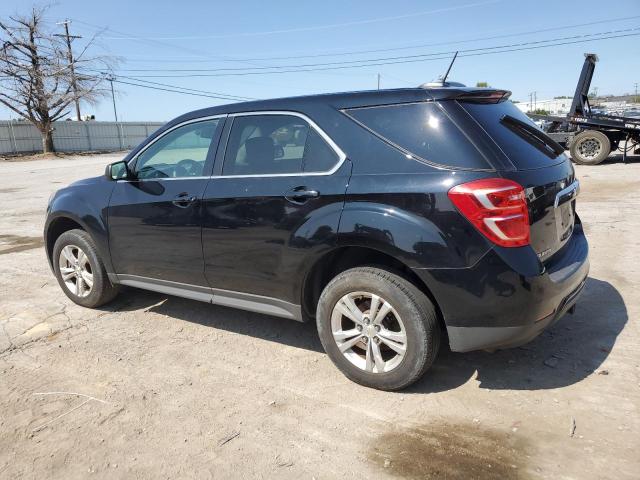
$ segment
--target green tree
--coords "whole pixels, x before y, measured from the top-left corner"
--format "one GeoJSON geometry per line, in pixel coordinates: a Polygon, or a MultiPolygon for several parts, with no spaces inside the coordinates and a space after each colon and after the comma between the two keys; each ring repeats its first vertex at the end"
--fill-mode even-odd
{"type": "Polygon", "coordinates": [[[543,109],[537,108],[539,109],[536,109],[532,112],[530,113],[541,115],[549,115],[550,113],[550,112],[544,109],[543,109]]]}
{"type": "Polygon", "coordinates": [[[476,83],[476,87],[483,88],[489,87],[489,86],[488,82],[484,81],[482,82],[478,82],[476,83]]]}

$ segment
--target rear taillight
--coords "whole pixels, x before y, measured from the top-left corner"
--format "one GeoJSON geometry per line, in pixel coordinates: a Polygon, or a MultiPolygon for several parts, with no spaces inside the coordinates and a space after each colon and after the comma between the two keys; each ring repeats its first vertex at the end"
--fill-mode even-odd
{"type": "Polygon", "coordinates": [[[527,203],[523,187],[514,181],[498,178],[488,178],[474,181],[455,186],[449,190],[448,196],[457,208],[476,228],[495,244],[505,247],[516,247],[528,245],[530,240],[530,230],[527,203]]]}

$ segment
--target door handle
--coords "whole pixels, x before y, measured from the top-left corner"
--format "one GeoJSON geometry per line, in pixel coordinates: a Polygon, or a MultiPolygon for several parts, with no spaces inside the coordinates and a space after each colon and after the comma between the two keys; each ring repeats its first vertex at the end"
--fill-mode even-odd
{"type": "Polygon", "coordinates": [[[187,208],[198,199],[194,196],[190,195],[185,192],[176,196],[172,202],[176,206],[180,208],[187,208]]]}
{"type": "Polygon", "coordinates": [[[304,186],[300,186],[292,189],[285,193],[285,198],[289,201],[293,203],[305,203],[308,199],[312,198],[316,198],[320,196],[320,192],[316,190],[308,189],[304,186]]]}

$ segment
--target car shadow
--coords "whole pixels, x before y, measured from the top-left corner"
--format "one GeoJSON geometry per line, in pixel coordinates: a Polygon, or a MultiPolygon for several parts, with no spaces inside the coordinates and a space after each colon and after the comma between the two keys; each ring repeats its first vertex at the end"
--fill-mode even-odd
{"type": "MultiPolygon", "coordinates": [[[[530,343],[518,348],[494,352],[481,352],[455,353],[450,351],[445,341],[433,366],[421,380],[409,388],[408,392],[419,393],[441,392],[458,387],[475,377],[479,387],[486,389],[535,390],[559,388],[576,383],[597,371],[610,353],[618,336],[629,319],[623,298],[615,287],[607,282],[589,277],[574,314],[568,314],[530,343]]],[[[603,375],[609,372],[599,370],[603,375]]]]}
{"type": "MultiPolygon", "coordinates": [[[[521,347],[492,353],[484,352],[454,353],[450,351],[444,337],[439,354],[433,366],[421,380],[407,389],[405,393],[435,393],[457,388],[475,377],[480,388],[493,389],[534,390],[564,387],[578,382],[597,371],[609,354],[628,319],[627,309],[620,293],[608,282],[589,278],[579,301],[574,315],[567,315],[532,342],[521,347]]],[[[316,352],[323,351],[313,322],[303,323],[278,318],[127,287],[114,302],[102,308],[107,311],[127,311],[144,310],[197,324],[316,352]]]]}
{"type": "Polygon", "coordinates": [[[640,163],[640,155],[634,154],[628,154],[626,158],[626,162],[623,161],[623,154],[617,152],[614,154],[612,154],[600,163],[593,166],[605,166],[609,164],[624,163],[632,164],[633,163],[640,163]]]}
{"type": "MultiPolygon", "coordinates": [[[[599,165],[605,165],[615,163],[624,163],[623,158],[623,153],[615,154],[611,155],[599,165]]],[[[626,159],[626,163],[640,163],[640,155],[631,154],[627,154],[626,159]]]]}
{"type": "Polygon", "coordinates": [[[261,339],[316,352],[324,352],[318,336],[315,324],[311,322],[304,323],[256,313],[249,312],[168,295],[124,286],[115,301],[102,307],[103,311],[118,312],[143,310],[156,313],[177,319],[239,334],[246,335],[261,339]]]}

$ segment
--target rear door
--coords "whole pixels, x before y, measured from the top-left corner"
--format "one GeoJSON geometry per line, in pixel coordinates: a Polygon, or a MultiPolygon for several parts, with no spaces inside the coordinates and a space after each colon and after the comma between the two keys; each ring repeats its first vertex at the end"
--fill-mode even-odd
{"type": "Polygon", "coordinates": [[[111,255],[115,270],[122,280],[137,281],[160,280],[206,287],[201,239],[202,218],[201,213],[201,199],[210,176],[224,118],[216,117],[194,121],[179,125],[154,140],[141,151],[131,163],[135,178],[118,180],[111,197],[109,208],[109,238],[111,255]]]}
{"type": "Polygon", "coordinates": [[[223,136],[227,138],[223,161],[216,160],[216,171],[206,188],[203,201],[204,226],[202,235],[206,277],[221,303],[221,297],[237,292],[279,299],[295,305],[300,305],[300,278],[311,253],[326,249],[334,242],[350,172],[350,163],[337,145],[308,118],[301,114],[289,112],[259,112],[251,114],[238,114],[231,121],[231,126],[223,136]]]}
{"type": "Polygon", "coordinates": [[[509,159],[514,168],[502,169],[499,173],[504,177],[516,181],[524,187],[528,199],[531,228],[531,245],[543,262],[549,259],[569,240],[573,231],[575,220],[575,199],[579,190],[572,164],[559,145],[538,128],[534,123],[511,102],[487,103],[474,100],[459,102],[466,112],[477,121],[509,159]]]}

